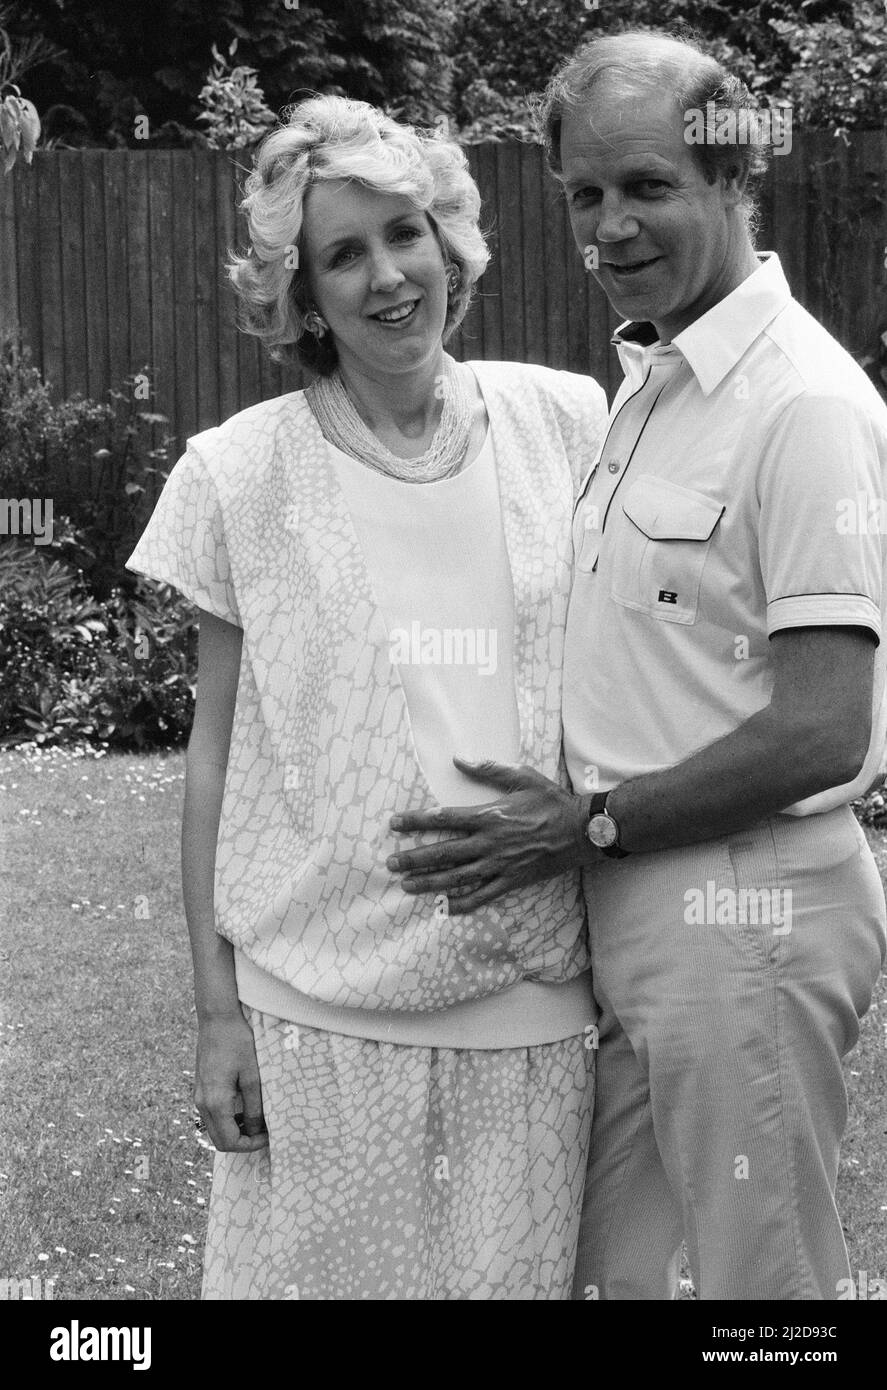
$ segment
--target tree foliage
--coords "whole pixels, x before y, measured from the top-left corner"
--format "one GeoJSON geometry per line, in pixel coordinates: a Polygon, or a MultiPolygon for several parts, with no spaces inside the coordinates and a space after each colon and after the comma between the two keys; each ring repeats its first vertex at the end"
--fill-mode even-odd
{"type": "Polygon", "coordinates": [[[238,62],[255,69],[268,104],[274,112],[311,91],[330,91],[362,98],[400,111],[406,119],[429,123],[450,105],[450,55],[455,14],[449,0],[309,0],[290,10],[281,0],[156,0],[150,5],[121,4],[119,0],[22,0],[10,6],[10,28],[24,40],[38,35],[63,51],[32,73],[27,92],[41,112],[47,135],[69,145],[143,145],[206,144],[198,126],[199,96],[211,70],[213,45],[224,51],[238,38],[238,62]],[[136,142],[135,120],[140,114],[148,117],[150,138],[136,142]]]}
{"type": "Polygon", "coordinates": [[[693,33],[711,53],[729,63],[764,101],[790,101],[799,123],[840,127],[882,126],[887,118],[887,29],[882,0],[625,0],[541,0],[298,0],[224,0],[162,0],[136,5],[113,0],[20,0],[0,10],[19,43],[42,41],[59,51],[29,72],[26,94],[40,111],[46,135],[66,144],[135,145],[135,117],[147,114],[152,145],[202,144],[199,95],[210,75],[213,45],[223,52],[237,38],[238,63],[254,69],[268,105],[275,113],[312,91],[336,92],[368,100],[410,121],[433,126],[445,116],[464,139],[529,131],[527,96],[543,88],[551,72],[583,39],[639,25],[693,33]]]}
{"type": "Polygon", "coordinates": [[[745,0],[740,4],[706,0],[604,0],[594,9],[583,0],[463,0],[455,33],[456,57],[453,102],[454,117],[464,136],[477,138],[490,133],[505,135],[528,131],[527,96],[543,88],[552,72],[582,41],[640,25],[694,36],[714,56],[729,65],[764,102],[790,101],[801,124],[843,127],[883,126],[887,113],[887,29],[882,0],[745,0]]]}

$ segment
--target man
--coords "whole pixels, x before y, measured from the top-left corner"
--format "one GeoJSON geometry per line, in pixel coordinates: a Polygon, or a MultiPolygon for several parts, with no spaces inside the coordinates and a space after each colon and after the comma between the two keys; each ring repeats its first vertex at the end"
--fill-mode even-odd
{"type": "Polygon", "coordinates": [[[676,1296],[680,1243],[685,1239],[699,1298],[835,1300],[850,1270],[834,1195],[847,1104],[840,1061],[854,1044],[885,954],[885,903],[875,863],[848,804],[877,779],[885,740],[884,537],[868,519],[885,489],[887,409],[849,355],[793,300],[775,255],[755,255],[749,182],[762,168],[761,151],[747,141],[747,89],[692,45],[661,35],[631,33],[590,42],[551,81],[540,110],[550,167],[565,188],[576,243],[617,311],[627,319],[615,336],[625,376],[611,411],[609,432],[573,518],[576,567],[564,651],[564,746],[574,797],[531,770],[480,764],[472,772],[502,794],[489,808],[394,818],[395,829],[452,831],[455,838],[389,860],[409,891],[448,893],[451,913],[471,911],[519,884],[582,865],[600,1018],[596,1105],[574,1297],[657,1300],[676,1296]]]}

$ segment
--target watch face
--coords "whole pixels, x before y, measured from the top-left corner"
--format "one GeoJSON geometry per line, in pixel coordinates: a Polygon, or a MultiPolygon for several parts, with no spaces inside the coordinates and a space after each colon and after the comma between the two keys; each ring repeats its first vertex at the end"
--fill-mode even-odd
{"type": "Polygon", "coordinates": [[[587,832],[589,840],[597,847],[602,849],[607,848],[615,844],[618,834],[618,829],[614,820],[608,815],[601,813],[591,817],[588,824],[587,832]]]}

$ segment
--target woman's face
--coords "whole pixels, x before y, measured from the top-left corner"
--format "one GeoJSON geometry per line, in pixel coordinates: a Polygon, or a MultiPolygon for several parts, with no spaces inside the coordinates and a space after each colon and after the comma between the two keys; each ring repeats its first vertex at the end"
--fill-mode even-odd
{"type": "Polygon", "coordinates": [[[383,193],[343,179],[312,185],[305,198],[303,236],[309,297],[333,333],[341,364],[394,372],[412,369],[433,358],[439,349],[447,311],[447,288],[443,254],[428,217],[402,195],[383,193]]]}

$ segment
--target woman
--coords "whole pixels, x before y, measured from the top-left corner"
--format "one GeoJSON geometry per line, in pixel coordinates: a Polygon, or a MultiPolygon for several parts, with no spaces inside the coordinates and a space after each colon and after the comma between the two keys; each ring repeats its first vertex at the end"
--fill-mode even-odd
{"type": "Polygon", "coordinates": [[[194,437],[174,469],[128,566],[177,587],[201,608],[197,707],[188,751],[182,870],[198,1012],[196,1103],[216,1150],[203,1287],[204,1298],[568,1299],[592,1106],[595,1017],[578,876],[504,897],[494,910],[451,920],[446,899],[422,907],[398,886],[384,865],[397,845],[387,822],[393,812],[488,799],[450,761],[454,750],[527,763],[562,781],[559,668],[571,569],[570,522],[574,496],[601,437],[607,408],[600,386],[579,375],[514,364],[457,364],[443,351],[489,258],[477,224],[480,199],[458,146],[400,125],[364,103],[324,96],[301,103],[263,143],[246,189],[251,249],[230,264],[245,327],[279,357],[294,348],[318,377],[309,389],[259,404],[194,437]]]}

